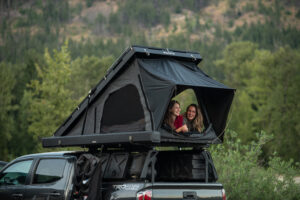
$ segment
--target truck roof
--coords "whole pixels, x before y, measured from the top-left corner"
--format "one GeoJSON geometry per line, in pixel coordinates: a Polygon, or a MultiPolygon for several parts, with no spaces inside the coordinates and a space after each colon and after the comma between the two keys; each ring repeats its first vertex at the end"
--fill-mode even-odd
{"type": "Polygon", "coordinates": [[[56,152],[50,152],[38,153],[25,155],[17,158],[17,160],[20,159],[32,158],[37,157],[61,157],[67,155],[74,154],[77,152],[73,151],[60,151],[56,152]]]}

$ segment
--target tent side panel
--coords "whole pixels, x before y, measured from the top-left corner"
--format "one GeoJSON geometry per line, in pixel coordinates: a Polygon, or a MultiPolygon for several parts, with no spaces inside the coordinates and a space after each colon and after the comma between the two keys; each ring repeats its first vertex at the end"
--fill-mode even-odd
{"type": "Polygon", "coordinates": [[[207,88],[198,88],[197,87],[196,92],[197,99],[201,99],[201,100],[206,108],[208,115],[209,118],[218,137],[223,141],[224,132],[226,127],[226,123],[228,115],[233,98],[234,94],[234,90],[213,89],[207,88]]]}
{"type": "MultiPolygon", "coordinates": [[[[147,108],[145,101],[144,95],[142,91],[138,76],[139,74],[139,70],[133,61],[128,67],[113,80],[108,85],[100,96],[90,105],[88,110],[86,122],[84,130],[84,134],[101,133],[102,126],[101,123],[103,120],[106,121],[103,117],[104,106],[116,106],[121,110],[111,109],[115,113],[110,113],[110,115],[114,115],[120,119],[120,123],[115,121],[116,127],[124,128],[123,132],[130,131],[137,131],[137,127],[130,128],[130,125],[135,126],[136,124],[129,121],[128,120],[128,124],[124,123],[124,120],[118,116],[123,114],[124,118],[128,118],[127,114],[130,112],[127,107],[128,105],[127,103],[131,101],[133,97],[129,93],[121,99],[117,99],[119,104],[120,105],[116,105],[106,101],[109,100],[115,101],[116,99],[108,98],[114,93],[125,87],[131,86],[135,87],[139,95],[138,99],[141,105],[141,108],[136,108],[134,107],[131,109],[141,109],[144,115],[144,119],[145,126],[144,130],[148,131],[152,130],[151,127],[151,123],[150,114],[147,108]]],[[[107,132],[111,132],[114,130],[112,129],[107,132]]],[[[135,110],[134,110],[130,113],[135,113],[135,110]]]]}
{"type": "Polygon", "coordinates": [[[100,132],[102,133],[117,132],[121,132],[126,130],[126,132],[131,131],[145,131],[145,117],[143,108],[140,100],[140,96],[138,91],[136,87],[132,84],[127,84],[125,86],[110,94],[105,103],[102,116],[101,127],[100,132]]]}
{"type": "MultiPolygon", "coordinates": [[[[171,82],[161,79],[149,73],[141,67],[140,69],[141,73],[141,79],[145,90],[145,94],[149,102],[149,106],[151,111],[153,114],[154,127],[156,131],[160,126],[166,109],[174,91],[175,85],[171,82]]],[[[152,66],[155,67],[160,67],[158,66],[152,66]]]]}

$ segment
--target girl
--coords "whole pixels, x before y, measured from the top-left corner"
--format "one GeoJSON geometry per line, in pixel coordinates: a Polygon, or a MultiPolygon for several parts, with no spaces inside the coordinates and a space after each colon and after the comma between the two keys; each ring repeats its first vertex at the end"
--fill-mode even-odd
{"type": "Polygon", "coordinates": [[[190,104],[187,108],[184,117],[184,122],[187,126],[188,127],[188,131],[193,131],[202,132],[204,129],[203,121],[203,117],[199,107],[195,104],[190,104]]]}
{"type": "Polygon", "coordinates": [[[188,129],[186,125],[184,124],[183,117],[180,113],[181,110],[179,102],[175,100],[173,100],[169,103],[167,112],[164,119],[164,126],[165,128],[170,130],[170,129],[178,133],[181,132],[188,132],[188,129]]]}

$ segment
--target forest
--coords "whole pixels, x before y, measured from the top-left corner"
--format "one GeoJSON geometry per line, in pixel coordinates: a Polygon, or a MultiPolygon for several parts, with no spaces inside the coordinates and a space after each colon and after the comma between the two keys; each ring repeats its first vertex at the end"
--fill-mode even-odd
{"type": "MultiPolygon", "coordinates": [[[[299,176],[300,146],[300,2],[296,0],[225,0],[166,0],[162,1],[154,0],[147,1],[137,0],[83,0],[34,0],[30,1],[4,0],[0,2],[0,100],[0,160],[8,161],[25,154],[55,150],[41,148],[41,138],[51,136],[88,93],[102,78],[112,63],[131,44],[200,52],[204,60],[198,65],[205,73],[219,81],[237,90],[228,121],[224,146],[211,147],[217,164],[239,162],[238,158],[242,157],[252,159],[248,166],[250,170],[257,170],[250,164],[269,170],[268,167],[289,169],[284,172],[280,171],[268,172],[270,176],[287,173],[299,176]],[[223,160],[227,155],[236,156],[229,160],[223,160]]],[[[178,97],[183,102],[183,107],[195,100],[188,91],[178,97]]],[[[230,188],[229,179],[224,185],[231,193],[233,199],[238,198],[230,188]]],[[[298,190],[291,186],[288,191],[276,191],[285,194],[298,190]]],[[[267,199],[258,196],[251,196],[252,199],[267,199]]],[[[238,184],[239,178],[230,182],[238,184]]],[[[220,175],[222,180],[226,180],[225,176],[220,175]]],[[[230,169],[221,173],[229,173],[230,169]]],[[[252,191],[258,191],[255,186],[252,191]]],[[[262,181],[257,177],[257,182],[262,181]]]]}

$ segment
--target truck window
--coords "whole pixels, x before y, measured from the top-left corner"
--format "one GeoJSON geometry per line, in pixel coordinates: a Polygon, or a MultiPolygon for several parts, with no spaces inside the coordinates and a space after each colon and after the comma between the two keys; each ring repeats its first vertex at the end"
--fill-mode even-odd
{"type": "Polygon", "coordinates": [[[0,175],[0,185],[24,185],[27,175],[29,172],[31,165],[33,161],[31,160],[24,160],[26,161],[21,161],[13,164],[4,170],[0,175]]]}
{"type": "Polygon", "coordinates": [[[38,184],[51,183],[57,181],[63,177],[63,172],[65,167],[66,161],[67,160],[61,159],[41,159],[35,171],[34,175],[33,184],[38,184]]]}

